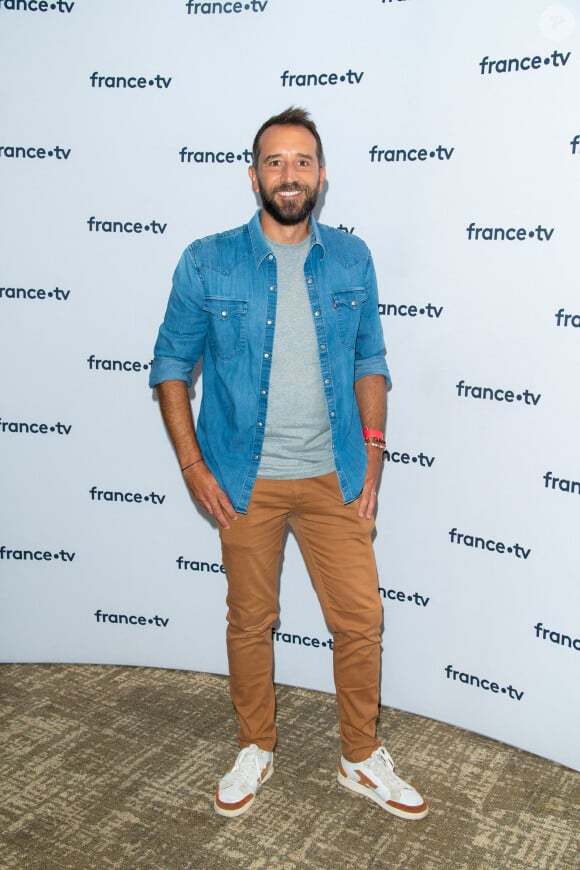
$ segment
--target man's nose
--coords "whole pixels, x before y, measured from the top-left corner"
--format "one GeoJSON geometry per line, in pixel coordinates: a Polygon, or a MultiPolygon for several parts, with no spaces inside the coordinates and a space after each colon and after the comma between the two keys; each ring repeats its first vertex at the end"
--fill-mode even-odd
{"type": "Polygon", "coordinates": [[[292,161],[284,161],[282,168],[282,180],[286,183],[290,183],[296,181],[297,177],[296,167],[292,161]]]}

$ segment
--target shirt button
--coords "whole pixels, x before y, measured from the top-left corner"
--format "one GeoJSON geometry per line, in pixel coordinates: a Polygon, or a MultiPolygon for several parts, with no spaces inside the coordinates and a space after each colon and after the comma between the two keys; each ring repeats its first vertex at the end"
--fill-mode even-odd
{"type": "Polygon", "coordinates": [[[254,455],[253,458],[254,461],[258,461],[260,457],[258,456],[260,455],[254,455]]]}
{"type": "Polygon", "coordinates": [[[307,281],[308,284],[312,284],[313,282],[312,278],[308,278],[307,281]]]}
{"type": "Polygon", "coordinates": [[[261,422],[262,421],[258,422],[258,427],[261,428],[263,427],[263,423],[261,422]]]}
{"type": "Polygon", "coordinates": [[[265,359],[268,359],[270,355],[268,354],[270,353],[265,353],[264,356],[265,359]]]}
{"type": "Polygon", "coordinates": [[[270,253],[268,257],[268,260],[271,261],[274,259],[273,254],[270,253]]]}
{"type": "Polygon", "coordinates": [[[331,417],[334,417],[335,416],[335,412],[333,411],[331,411],[330,414],[331,417]]]}
{"type": "Polygon", "coordinates": [[[273,322],[270,318],[270,320],[267,320],[267,325],[271,326],[273,322]]]}
{"type": "Polygon", "coordinates": [[[356,301],[354,300],[352,300],[350,304],[351,304],[351,306],[355,307],[356,305],[356,301]]]}
{"type": "Polygon", "coordinates": [[[267,394],[267,391],[263,389],[262,391],[261,389],[261,395],[263,395],[263,396],[267,394]]]}
{"type": "Polygon", "coordinates": [[[227,316],[227,311],[225,310],[224,309],[221,313],[222,316],[225,317],[227,316]]]}
{"type": "Polygon", "coordinates": [[[325,350],[326,349],[326,345],[325,344],[321,344],[320,347],[321,350],[325,350]]]}
{"type": "Polygon", "coordinates": [[[319,317],[320,315],[320,311],[315,311],[314,314],[315,317],[319,317]]]}
{"type": "Polygon", "coordinates": [[[276,289],[275,285],[271,285],[269,288],[270,291],[275,291],[276,289]]]}
{"type": "Polygon", "coordinates": [[[325,384],[327,385],[331,383],[331,382],[330,378],[326,378],[324,381],[325,384]]]}

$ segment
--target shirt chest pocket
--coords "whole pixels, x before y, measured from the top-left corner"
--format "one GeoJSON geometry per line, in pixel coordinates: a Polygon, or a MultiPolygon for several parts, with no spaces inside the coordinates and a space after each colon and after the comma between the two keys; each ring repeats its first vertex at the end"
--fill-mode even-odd
{"type": "Polygon", "coordinates": [[[246,347],[247,317],[248,302],[245,300],[228,298],[206,297],[204,308],[208,315],[208,339],[213,353],[221,360],[228,360],[242,353],[246,347]]]}
{"type": "Polygon", "coordinates": [[[336,314],[339,334],[342,342],[351,349],[355,347],[361,318],[362,308],[367,299],[367,292],[365,288],[355,288],[344,290],[337,290],[332,293],[333,307],[336,314]]]}

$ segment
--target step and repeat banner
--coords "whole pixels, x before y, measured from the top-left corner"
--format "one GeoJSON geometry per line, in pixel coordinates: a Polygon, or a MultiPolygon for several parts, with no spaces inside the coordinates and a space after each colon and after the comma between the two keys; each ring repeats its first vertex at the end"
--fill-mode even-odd
{"type": "MultiPolygon", "coordinates": [[[[533,0],[230,0],[221,3],[166,0],[0,0],[0,190],[0,312],[2,521],[0,531],[0,657],[2,661],[124,663],[227,673],[225,642],[226,583],[217,532],[188,496],[148,381],[153,346],[178,258],[192,239],[245,223],[258,207],[247,176],[252,139],[264,119],[294,104],[309,109],[320,128],[329,169],[319,220],[366,239],[376,260],[382,318],[394,384],[389,400],[388,445],[379,497],[376,549],[385,614],[382,703],[462,726],[580,769],[580,592],[578,561],[580,510],[580,393],[579,198],[580,156],[580,4],[533,0]]],[[[277,681],[332,692],[332,641],[292,535],[287,542],[281,580],[281,622],[274,630],[277,681]]],[[[202,386],[198,373],[191,396],[196,411],[202,386]]]]}

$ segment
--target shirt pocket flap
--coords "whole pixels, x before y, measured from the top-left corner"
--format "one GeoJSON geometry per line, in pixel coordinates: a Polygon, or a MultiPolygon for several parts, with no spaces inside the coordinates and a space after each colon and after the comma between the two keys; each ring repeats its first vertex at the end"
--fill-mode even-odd
{"type": "Polygon", "coordinates": [[[229,317],[244,315],[247,313],[248,304],[247,300],[216,297],[206,297],[203,309],[208,313],[220,319],[225,320],[229,317]]]}
{"type": "Polygon", "coordinates": [[[349,289],[333,291],[332,296],[334,307],[342,306],[346,306],[353,309],[358,307],[367,300],[368,293],[366,289],[362,287],[349,288],[349,289]]]}

